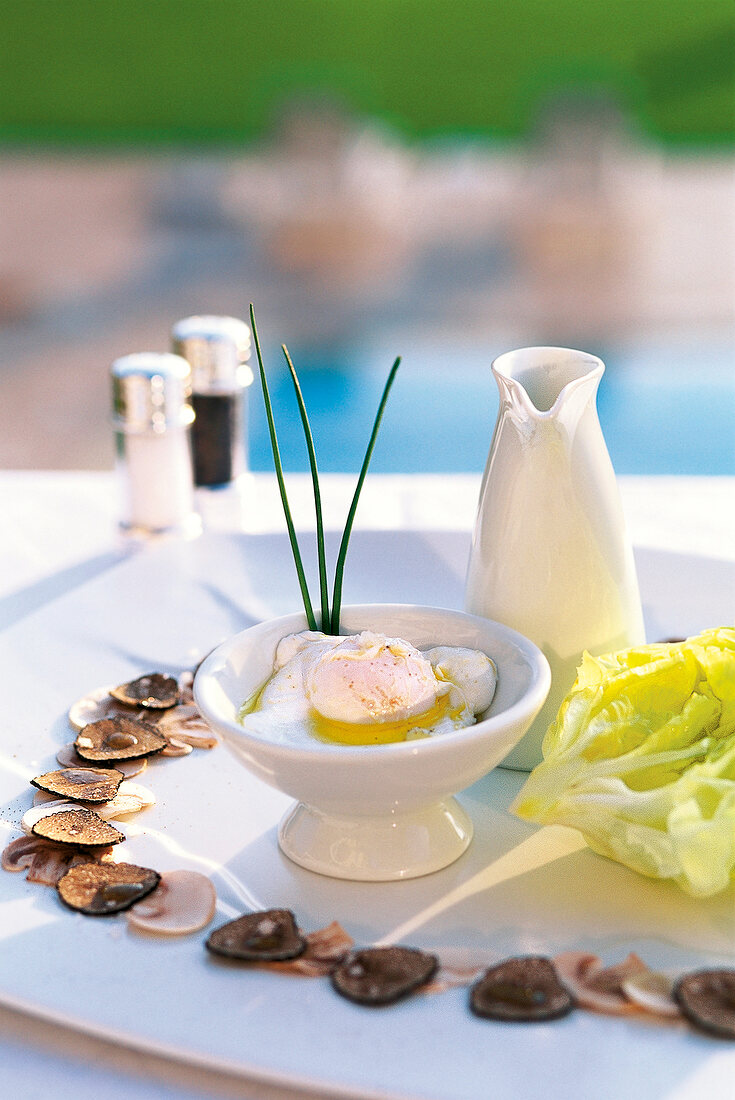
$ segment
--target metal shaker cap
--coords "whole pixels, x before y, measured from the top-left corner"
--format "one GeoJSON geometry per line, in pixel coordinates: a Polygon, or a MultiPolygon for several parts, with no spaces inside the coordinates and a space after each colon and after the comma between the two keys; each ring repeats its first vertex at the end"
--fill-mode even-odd
{"type": "Polygon", "coordinates": [[[144,352],[120,357],[113,362],[111,370],[112,377],[113,421],[116,429],[129,432],[150,431],[161,433],[170,428],[190,425],[195,417],[190,403],[191,391],[191,366],[184,357],[168,353],[144,352]]]}
{"type": "Polygon", "coordinates": [[[193,392],[201,394],[214,393],[226,393],[249,386],[253,380],[253,373],[248,364],[251,348],[251,335],[249,325],[235,317],[205,315],[187,317],[177,322],[172,329],[173,350],[191,363],[193,392]]]}

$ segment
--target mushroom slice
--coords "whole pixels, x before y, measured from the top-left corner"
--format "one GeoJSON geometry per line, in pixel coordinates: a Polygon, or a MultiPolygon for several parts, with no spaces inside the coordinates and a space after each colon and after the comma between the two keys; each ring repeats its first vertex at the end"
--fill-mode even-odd
{"type": "Polygon", "coordinates": [[[163,710],[174,706],[178,703],[180,696],[180,691],[178,682],[175,678],[155,672],[141,676],[136,679],[110,689],[109,693],[112,698],[129,706],[138,707],[154,710],[163,710]]]}
{"type": "Polygon", "coordinates": [[[105,847],[125,840],[125,835],[94,812],[85,808],[75,807],[74,809],[59,811],[42,817],[32,826],[32,834],[57,843],[89,847],[105,847]]]}
{"type": "Polygon", "coordinates": [[[31,865],[35,856],[40,849],[45,849],[53,847],[56,852],[61,850],[49,842],[33,836],[22,836],[13,840],[3,849],[1,859],[2,870],[9,872],[20,872],[28,869],[31,865]]]}
{"type": "Polygon", "coordinates": [[[24,813],[20,826],[27,835],[33,835],[33,829],[37,822],[43,818],[56,813],[69,812],[80,809],[79,804],[70,800],[60,799],[45,800],[36,804],[34,799],[34,805],[24,813]]]}
{"type": "Polygon", "coordinates": [[[536,1022],[552,1020],[567,1015],[575,1005],[570,993],[561,983],[551,960],[542,956],[526,956],[508,959],[489,969],[472,987],[470,993],[470,1008],[475,1015],[485,1018],[516,1022],[536,1022]]]}
{"type": "MultiPolygon", "coordinates": [[[[123,781],[114,797],[107,802],[95,804],[94,811],[102,820],[110,820],[138,812],[155,804],[156,798],[153,792],[145,786],[128,781],[123,781]]],[[[59,800],[39,789],[34,796],[34,806],[23,816],[22,825],[25,832],[30,832],[33,825],[42,817],[57,811],[67,811],[79,808],[79,803],[69,800],[59,800]]]]}
{"type": "Polygon", "coordinates": [[[58,881],[57,890],[62,901],[71,908],[89,915],[109,915],[128,909],[153,891],[160,881],[160,875],[154,870],[127,863],[110,863],[82,863],[69,869],[58,881]]]}
{"type": "Polygon", "coordinates": [[[622,991],[629,1000],[645,1011],[668,1017],[679,1017],[681,1013],[679,1008],[673,997],[673,979],[665,974],[657,971],[645,970],[622,981],[622,991]]]}
{"type": "Polygon", "coordinates": [[[263,963],[267,968],[283,972],[296,974],[307,977],[317,977],[330,975],[354,946],[354,941],[337,921],[333,921],[326,927],[307,934],[305,952],[294,958],[283,962],[263,963]]]}
{"type": "MultiPolygon", "coordinates": [[[[56,753],[56,761],[64,768],[72,767],[77,768],[90,767],[90,762],[79,755],[73,742],[65,745],[56,753]]],[[[123,774],[127,779],[141,773],[146,769],[148,760],[145,756],[128,760],[115,761],[115,769],[123,774]]]]}
{"type": "Polygon", "coordinates": [[[180,756],[190,756],[188,755],[195,750],[189,745],[185,745],[184,741],[180,741],[171,736],[166,743],[166,748],[162,751],[161,756],[175,757],[180,756]]]}
{"type": "Polygon", "coordinates": [[[684,975],[675,982],[673,988],[673,995],[683,1014],[692,1024],[704,1031],[724,1038],[735,1039],[735,969],[704,969],[684,975]]]}
{"type": "Polygon", "coordinates": [[[115,797],[107,803],[96,806],[95,810],[102,819],[106,820],[114,819],[131,814],[136,813],[155,804],[156,798],[151,790],[140,784],[125,781],[121,785],[115,797]]]}
{"type": "Polygon", "coordinates": [[[407,996],[429,982],[438,968],[437,956],[413,948],[398,946],[384,946],[367,948],[351,952],[331,974],[332,985],[338,993],[348,999],[363,1005],[379,1006],[393,1003],[407,996]]]}
{"type": "Polygon", "coordinates": [[[615,1015],[627,1014],[639,1010],[639,1006],[626,997],[623,987],[624,982],[648,970],[646,964],[636,955],[631,952],[623,962],[606,968],[597,956],[580,952],[567,952],[554,957],[554,964],[563,982],[572,993],[580,1005],[592,1010],[615,1015]]]}
{"type": "Polygon", "coordinates": [[[159,718],[156,728],[165,735],[168,740],[190,745],[194,748],[212,749],[219,744],[219,740],[203,718],[195,705],[178,705],[167,711],[159,718]]]}
{"type": "Polygon", "coordinates": [[[326,965],[332,968],[345,957],[349,950],[353,948],[354,942],[339,922],[333,920],[330,924],[306,935],[306,951],[296,963],[307,962],[314,965],[326,965]]]}
{"type": "Polygon", "coordinates": [[[142,902],[129,911],[127,919],[138,930],[166,935],[185,935],[199,930],[207,925],[213,918],[216,904],[216,892],[209,878],[199,872],[179,870],[163,873],[158,887],[142,902]]]}
{"type": "Polygon", "coordinates": [[[115,795],[124,777],[122,772],[114,769],[86,768],[67,768],[42,774],[32,779],[31,784],[38,789],[59,797],[87,802],[109,802],[115,795]]]}
{"type": "Polygon", "coordinates": [[[131,711],[131,707],[124,704],[111,696],[109,687],[103,687],[83,696],[72,705],[67,713],[70,724],[76,731],[80,731],[87,725],[105,718],[121,716],[131,717],[135,715],[136,711],[131,711]]]}
{"type": "Polygon", "coordinates": [[[181,757],[191,754],[193,750],[192,746],[176,739],[172,738],[167,740],[166,747],[161,751],[161,756],[170,757],[181,757]]]}
{"type": "Polygon", "coordinates": [[[212,932],[206,942],[207,949],[216,954],[231,958],[256,962],[289,960],[303,954],[307,946],[307,942],[298,929],[293,913],[287,909],[271,909],[253,913],[249,913],[229,922],[212,932]]]}
{"type": "Polygon", "coordinates": [[[62,875],[66,873],[70,866],[103,858],[109,853],[109,848],[83,852],[70,846],[59,845],[35,836],[24,836],[12,841],[2,853],[2,866],[4,870],[15,872],[27,870],[26,880],[46,885],[54,886],[62,875]]]}
{"type": "Polygon", "coordinates": [[[96,762],[106,761],[112,763],[126,759],[152,755],[161,751],[166,746],[166,739],[150,724],[132,718],[118,717],[101,720],[87,725],[78,735],[75,741],[75,747],[78,754],[87,761],[96,762]]]}

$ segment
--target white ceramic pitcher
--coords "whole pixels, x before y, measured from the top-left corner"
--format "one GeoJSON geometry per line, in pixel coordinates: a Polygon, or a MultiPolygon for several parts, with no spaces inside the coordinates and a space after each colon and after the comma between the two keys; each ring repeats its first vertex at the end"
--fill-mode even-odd
{"type": "Polygon", "coordinates": [[[552,686],[546,703],[528,733],[503,764],[526,770],[540,763],[542,738],[572,684],[583,651],[599,654],[644,642],[643,620],[632,551],[626,532],[618,488],[597,415],[596,392],[605,365],[595,356],[565,348],[533,347],[505,353],[491,365],[500,393],[499,413],[482,482],[467,579],[465,609],[513,627],[541,647],[551,666],[552,686]]]}

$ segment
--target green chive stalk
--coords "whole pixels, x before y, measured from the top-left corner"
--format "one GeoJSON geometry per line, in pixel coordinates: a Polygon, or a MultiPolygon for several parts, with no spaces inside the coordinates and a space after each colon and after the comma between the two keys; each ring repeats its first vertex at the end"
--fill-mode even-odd
{"type": "MultiPolygon", "coordinates": [[[[331,613],[329,607],[327,573],[321,499],[314,443],[299,381],[286,346],[281,346],[288,366],[295,392],[306,442],[311,472],[316,516],[316,528],[321,604],[321,627],[324,634],[339,635],[343,580],[347,551],[359,499],[367,473],[390,390],[401,361],[400,357],[396,358],[388,377],[379,405],[342,536],[336,565],[331,613]]],[[[287,496],[272,408],[255,320],[253,303],[250,304],[250,319],[257,357],[275,469],[290,541],[308,624],[311,630],[318,630],[312,606],[287,496]]]]}
{"type": "Polygon", "coordinates": [[[253,303],[250,307],[251,325],[258,363],[275,469],[289,536],[308,624],[311,630],[318,630],[311,602],[290,508],[288,502],[279,449],[269,393],[255,320],[253,303]]]}
{"type": "Polygon", "coordinates": [[[332,605],[331,632],[334,636],[340,634],[340,618],[344,569],[348,546],[357,507],[363,484],[365,480],[390,390],[402,358],[397,357],[391,369],[378,407],[367,449],[351,504],[340,545],[335,572],[332,605]]]}
{"type": "Polygon", "coordinates": [[[321,631],[329,635],[331,627],[330,611],[329,607],[324,532],[318,472],[312,434],[304,401],[297,375],[286,346],[281,346],[290,372],[296,396],[307,446],[312,479],[316,519],[316,528],[321,604],[321,631]]]}

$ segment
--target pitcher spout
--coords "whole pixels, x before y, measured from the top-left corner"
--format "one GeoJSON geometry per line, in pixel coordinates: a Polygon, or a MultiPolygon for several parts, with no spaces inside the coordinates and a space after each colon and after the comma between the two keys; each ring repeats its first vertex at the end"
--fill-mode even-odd
{"type": "Polygon", "coordinates": [[[513,408],[521,415],[537,419],[553,419],[559,416],[563,408],[573,403],[581,406],[593,399],[604,371],[604,364],[599,358],[588,353],[565,348],[541,347],[524,348],[508,352],[496,358],[491,367],[501,394],[501,402],[513,408]]]}

